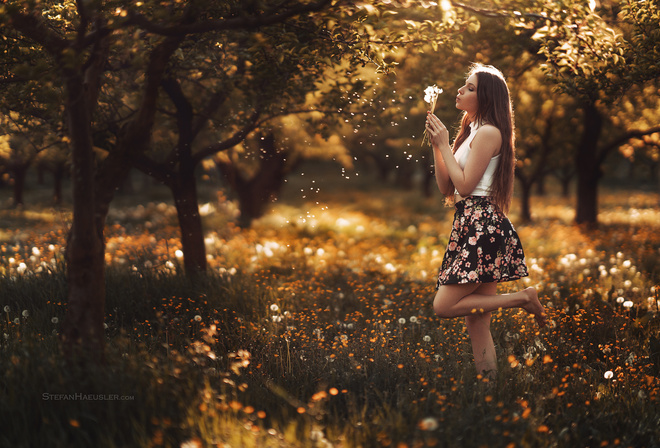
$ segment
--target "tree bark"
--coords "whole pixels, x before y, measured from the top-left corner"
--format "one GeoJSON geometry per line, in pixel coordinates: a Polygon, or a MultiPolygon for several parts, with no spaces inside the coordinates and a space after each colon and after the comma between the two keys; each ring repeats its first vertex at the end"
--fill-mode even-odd
{"type": "Polygon", "coordinates": [[[603,120],[600,113],[592,102],[588,102],[583,105],[584,119],[584,127],[580,143],[578,147],[576,161],[577,185],[577,201],[575,221],[578,224],[583,224],[590,228],[598,227],[598,184],[601,174],[600,158],[598,154],[598,144],[602,132],[603,120]]]}
{"type": "Polygon", "coordinates": [[[522,223],[528,223],[532,221],[530,201],[533,183],[520,181],[521,188],[520,191],[520,202],[521,206],[520,217],[522,223]]]}
{"type": "Polygon", "coordinates": [[[569,177],[562,177],[560,180],[561,185],[562,189],[562,197],[566,198],[567,200],[570,196],[570,188],[571,178],[569,177]]]}
{"type": "Polygon", "coordinates": [[[12,171],[14,180],[13,193],[13,202],[14,206],[20,206],[24,205],[24,200],[25,182],[29,165],[22,164],[19,166],[13,166],[12,171]]]}
{"type": "Polygon", "coordinates": [[[180,228],[182,249],[184,256],[184,267],[186,275],[190,278],[194,278],[206,272],[207,266],[203,229],[199,209],[195,173],[197,162],[193,157],[192,146],[194,140],[201,127],[195,132],[193,121],[194,115],[192,106],[185,96],[178,81],[172,78],[165,78],[161,81],[163,87],[176,107],[177,126],[179,134],[177,145],[170,165],[178,167],[177,171],[172,170],[170,177],[176,180],[168,182],[174,199],[180,228]]]}
{"type": "Polygon", "coordinates": [[[278,151],[273,133],[268,133],[261,140],[262,155],[259,159],[259,168],[253,177],[248,179],[243,176],[239,168],[230,162],[216,162],[220,171],[236,193],[238,198],[240,214],[238,225],[243,228],[249,227],[253,220],[263,216],[266,205],[270,203],[279,195],[287,173],[293,170],[299,161],[291,161],[289,155],[286,151],[278,151]]]}
{"type": "Polygon", "coordinates": [[[56,164],[53,170],[54,180],[54,185],[53,200],[56,205],[60,205],[62,202],[62,186],[65,173],[65,169],[63,164],[56,164]]]}
{"type": "Polygon", "coordinates": [[[176,187],[171,189],[174,199],[180,228],[182,249],[184,256],[184,267],[187,277],[194,278],[205,273],[207,268],[206,251],[201,217],[199,211],[196,181],[193,170],[188,170],[180,173],[179,181],[176,187]]]}
{"type": "Polygon", "coordinates": [[[67,113],[72,152],[73,223],[69,234],[66,251],[68,292],[68,304],[61,335],[63,350],[69,359],[76,358],[103,362],[105,343],[103,329],[105,306],[105,282],[103,229],[97,227],[95,217],[96,205],[94,183],[94,157],[89,107],[85,90],[83,77],[74,73],[69,73],[66,77],[67,113]]]}

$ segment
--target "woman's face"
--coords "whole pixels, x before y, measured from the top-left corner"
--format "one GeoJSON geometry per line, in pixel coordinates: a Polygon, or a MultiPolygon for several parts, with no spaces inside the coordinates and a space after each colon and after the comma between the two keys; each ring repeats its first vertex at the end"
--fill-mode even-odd
{"type": "Polygon", "coordinates": [[[469,116],[473,116],[476,114],[478,105],[477,94],[477,76],[476,73],[470,76],[466,81],[465,85],[458,89],[458,93],[456,99],[456,108],[467,112],[469,116]]]}

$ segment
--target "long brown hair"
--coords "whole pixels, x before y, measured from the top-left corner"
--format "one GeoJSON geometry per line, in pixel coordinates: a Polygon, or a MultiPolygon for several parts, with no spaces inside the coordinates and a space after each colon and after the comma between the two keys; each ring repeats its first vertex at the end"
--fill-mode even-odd
{"type": "MultiPolygon", "coordinates": [[[[490,198],[507,214],[513,194],[515,159],[515,139],[513,110],[508,87],[503,74],[493,66],[488,66],[476,63],[472,65],[467,77],[476,74],[477,78],[477,110],[474,120],[478,123],[485,123],[490,124],[498,128],[502,137],[502,145],[500,149],[500,159],[494,175],[494,180],[491,187],[490,198]]],[[[470,118],[464,112],[458,134],[453,143],[454,154],[470,134],[470,118]]],[[[453,199],[454,183],[450,181],[452,185],[448,199],[453,199]]]]}

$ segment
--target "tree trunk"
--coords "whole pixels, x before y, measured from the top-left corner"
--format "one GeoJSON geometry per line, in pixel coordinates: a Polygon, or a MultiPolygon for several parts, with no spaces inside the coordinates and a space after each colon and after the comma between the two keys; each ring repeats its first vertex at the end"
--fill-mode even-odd
{"type": "Polygon", "coordinates": [[[570,187],[571,179],[567,177],[565,177],[560,179],[560,181],[562,189],[562,195],[565,199],[570,197],[570,187]]]}
{"type": "Polygon", "coordinates": [[[530,201],[531,195],[531,191],[533,183],[520,181],[521,186],[520,193],[521,194],[520,199],[521,208],[520,215],[521,222],[528,223],[532,221],[530,201]]]}
{"type": "Polygon", "coordinates": [[[173,78],[165,77],[161,82],[162,86],[176,106],[177,127],[179,134],[175,155],[176,162],[172,161],[170,165],[178,166],[178,172],[170,173],[176,180],[167,183],[171,189],[175,203],[181,235],[182,250],[184,255],[184,266],[186,277],[193,279],[206,272],[207,267],[206,254],[202,224],[199,211],[195,172],[196,163],[192,154],[192,145],[196,135],[193,126],[193,107],[185,96],[178,81],[173,78]]]}
{"type": "Polygon", "coordinates": [[[259,159],[259,168],[253,177],[249,179],[244,178],[239,169],[231,162],[216,162],[219,169],[238,197],[240,214],[238,223],[241,228],[248,228],[254,220],[264,215],[266,205],[270,203],[279,195],[287,173],[291,172],[299,162],[296,160],[292,161],[290,155],[285,151],[278,151],[273,133],[269,133],[260,139],[262,153],[259,159]]]}
{"type": "Polygon", "coordinates": [[[56,205],[60,205],[62,202],[62,185],[65,172],[63,164],[57,164],[53,170],[54,180],[54,189],[53,198],[56,205]]]}
{"type": "Polygon", "coordinates": [[[194,278],[205,273],[207,268],[206,251],[201,217],[199,211],[196,183],[194,175],[194,171],[189,169],[180,173],[180,182],[175,187],[171,189],[175,202],[181,235],[182,250],[184,255],[184,267],[186,275],[190,278],[194,278]]]}
{"type": "Polygon", "coordinates": [[[601,170],[598,153],[598,144],[602,130],[602,116],[593,103],[589,102],[584,105],[584,127],[576,158],[577,184],[577,204],[575,220],[576,224],[584,224],[588,227],[595,228],[598,224],[598,184],[601,174],[601,170]]]}
{"type": "Polygon", "coordinates": [[[404,159],[400,161],[400,162],[396,171],[395,181],[395,185],[400,188],[406,190],[411,190],[413,187],[413,182],[414,168],[410,162],[404,159]]]}
{"type": "Polygon", "coordinates": [[[12,170],[14,180],[13,193],[13,200],[14,206],[20,206],[24,205],[24,198],[25,182],[29,165],[25,165],[21,164],[20,166],[15,166],[12,170]]]}
{"type": "Polygon", "coordinates": [[[36,169],[37,167],[37,181],[38,185],[44,185],[45,181],[45,173],[46,169],[44,167],[42,163],[38,163],[36,169]]]}
{"type": "Polygon", "coordinates": [[[424,197],[430,198],[433,194],[433,186],[435,183],[435,176],[433,172],[429,170],[425,170],[424,175],[422,181],[422,190],[424,197]]]}
{"type": "Polygon", "coordinates": [[[72,143],[73,222],[68,238],[66,252],[68,292],[68,304],[61,335],[63,349],[68,358],[80,356],[81,359],[103,362],[105,345],[103,329],[105,306],[105,282],[103,229],[97,227],[95,219],[94,157],[89,108],[86,102],[85,90],[82,77],[70,72],[66,84],[68,124],[72,143]]]}
{"type": "Polygon", "coordinates": [[[537,178],[536,183],[536,194],[539,196],[545,196],[546,194],[546,175],[541,175],[537,178]]]}

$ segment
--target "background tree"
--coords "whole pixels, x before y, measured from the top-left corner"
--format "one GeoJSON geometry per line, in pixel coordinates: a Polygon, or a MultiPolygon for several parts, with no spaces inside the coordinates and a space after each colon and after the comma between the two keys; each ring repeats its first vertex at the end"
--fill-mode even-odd
{"type": "Polygon", "coordinates": [[[16,113],[10,113],[0,124],[0,128],[6,136],[4,144],[0,146],[0,163],[11,180],[13,191],[13,206],[24,206],[24,195],[27,173],[38,155],[45,147],[43,126],[34,119],[23,117],[16,113]]]}
{"type": "MultiPolygon", "coordinates": [[[[24,38],[38,46],[55,69],[47,72],[62,88],[72,151],[73,220],[67,247],[68,308],[61,335],[66,353],[81,351],[91,359],[103,360],[104,278],[104,250],[103,227],[108,208],[117,187],[126,178],[131,155],[139,154],[148,147],[154,122],[160,86],[169,60],[188,33],[242,27],[255,29],[268,23],[286,20],[290,17],[323,8],[329,1],[306,4],[296,3],[284,10],[256,11],[247,16],[232,17],[231,11],[217,11],[219,19],[199,18],[199,11],[191,4],[175,10],[165,11],[157,4],[141,3],[139,9],[130,13],[120,5],[81,2],[75,4],[43,3],[36,8],[14,1],[2,6],[3,32],[22,36],[12,42],[21,47],[24,38]],[[133,115],[123,123],[113,149],[97,167],[93,149],[93,120],[105,71],[108,67],[112,45],[118,46],[116,53],[122,55],[121,46],[148,39],[138,33],[131,39],[126,31],[136,26],[158,32],[166,37],[151,35],[152,45],[144,59],[142,83],[135,102],[137,106],[133,115]],[[145,14],[153,13],[152,20],[167,20],[172,29],[154,25],[145,14]],[[201,20],[191,29],[196,19],[201,20]]],[[[38,82],[41,73],[29,70],[28,77],[33,82],[38,82]]],[[[17,79],[11,71],[5,79],[17,79]]]]}
{"type": "MultiPolygon", "coordinates": [[[[520,204],[520,216],[523,223],[532,221],[531,200],[532,189],[535,185],[543,187],[543,179],[554,173],[563,173],[562,168],[574,166],[573,158],[575,142],[574,132],[566,132],[575,130],[579,124],[574,122],[580,117],[575,113],[574,101],[568,96],[553,93],[551,87],[543,82],[544,77],[537,66],[526,71],[513,81],[512,97],[515,105],[516,125],[516,149],[517,165],[515,174],[519,184],[520,204]]],[[[572,177],[566,177],[569,182],[572,177]]]]}
{"type": "Polygon", "coordinates": [[[598,224],[598,182],[602,174],[602,165],[606,157],[615,148],[634,138],[659,132],[660,127],[630,129],[611,141],[603,142],[604,123],[611,105],[635,85],[641,85],[657,78],[659,74],[654,61],[658,60],[660,49],[657,25],[660,18],[657,1],[624,2],[606,2],[597,8],[595,2],[568,9],[563,2],[557,2],[545,11],[544,17],[535,23],[536,32],[533,38],[541,42],[541,52],[548,61],[548,72],[560,90],[576,98],[583,113],[583,125],[575,159],[578,182],[577,193],[576,222],[592,227],[598,224]]]}

